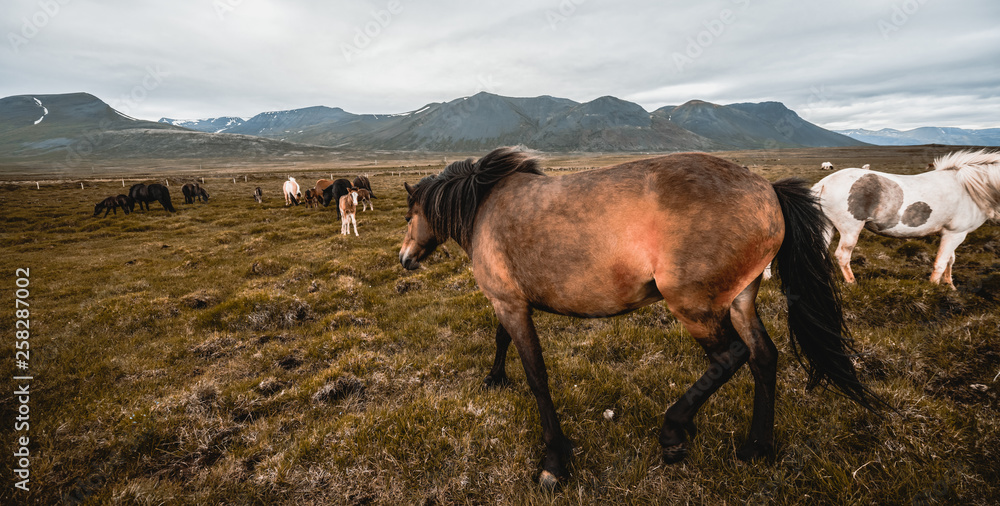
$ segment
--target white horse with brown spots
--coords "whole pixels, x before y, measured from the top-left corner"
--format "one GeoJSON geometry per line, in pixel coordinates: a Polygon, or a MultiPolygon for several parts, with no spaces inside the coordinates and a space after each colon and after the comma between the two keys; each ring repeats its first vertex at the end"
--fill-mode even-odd
{"type": "Polygon", "coordinates": [[[932,283],[944,282],[953,288],[952,271],[957,246],[963,242],[968,233],[978,228],[987,220],[1000,217],[1000,153],[982,150],[955,152],[935,159],[932,171],[914,175],[897,175],[855,168],[844,169],[823,179],[812,187],[818,196],[825,215],[832,223],[826,234],[828,243],[832,238],[834,226],[841,236],[835,255],[847,283],[855,283],[855,278],[850,267],[851,256],[863,227],[880,235],[901,238],[909,238],[940,234],[941,241],[930,279],[932,283]]]}
{"type": "Polygon", "coordinates": [[[347,194],[342,196],[339,201],[339,209],[342,219],[342,224],[341,231],[342,235],[349,235],[351,223],[353,223],[355,235],[358,237],[356,215],[356,209],[358,201],[358,189],[352,187],[347,194]]]}

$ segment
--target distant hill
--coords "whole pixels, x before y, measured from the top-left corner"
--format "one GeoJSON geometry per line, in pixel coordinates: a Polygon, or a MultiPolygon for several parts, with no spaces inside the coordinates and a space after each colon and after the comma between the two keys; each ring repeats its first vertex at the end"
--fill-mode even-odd
{"type": "Polygon", "coordinates": [[[120,113],[92,95],[84,93],[53,95],[30,95],[14,96],[0,99],[0,153],[17,156],[32,155],[66,148],[83,139],[92,144],[117,131],[139,128],[143,129],[180,131],[180,128],[154,122],[138,120],[120,113]]]}
{"type": "Polygon", "coordinates": [[[697,100],[692,100],[680,106],[657,109],[654,114],[665,116],[673,123],[685,129],[729,146],[744,149],[792,147],[829,147],[862,146],[863,142],[824,129],[802,119],[794,112],[777,102],[751,103],[740,103],[723,106],[697,100]]]}
{"type": "Polygon", "coordinates": [[[21,95],[0,99],[0,159],[32,159],[63,163],[71,165],[91,156],[110,158],[158,157],[167,158],[186,158],[281,156],[288,154],[324,153],[331,152],[329,148],[296,144],[258,137],[242,135],[204,133],[166,123],[141,120],[124,115],[96,97],[85,92],[55,95],[21,95]]]}
{"type": "Polygon", "coordinates": [[[855,129],[837,131],[840,133],[861,141],[877,145],[915,145],[932,144],[982,146],[1000,146],[1000,128],[974,130],[957,128],[927,127],[923,127],[904,131],[887,128],[879,130],[855,129]]]}

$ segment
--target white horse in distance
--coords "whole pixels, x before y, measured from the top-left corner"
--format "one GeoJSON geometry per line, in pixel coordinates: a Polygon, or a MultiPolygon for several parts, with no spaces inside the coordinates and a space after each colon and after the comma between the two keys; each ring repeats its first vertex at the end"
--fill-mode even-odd
{"type": "Polygon", "coordinates": [[[300,194],[300,188],[294,177],[289,177],[287,181],[284,182],[283,187],[283,193],[285,198],[286,206],[291,204],[298,205],[298,197],[300,194]]]}

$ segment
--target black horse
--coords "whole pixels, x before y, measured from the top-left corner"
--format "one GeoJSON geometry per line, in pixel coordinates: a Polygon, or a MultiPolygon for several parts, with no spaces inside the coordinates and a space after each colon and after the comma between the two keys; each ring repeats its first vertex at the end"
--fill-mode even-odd
{"type": "Polygon", "coordinates": [[[146,195],[146,184],[136,184],[130,187],[128,195],[132,200],[129,210],[134,211],[135,204],[138,203],[141,210],[144,205],[147,211],[148,209],[148,205],[142,196],[146,195]]]}
{"type": "Polygon", "coordinates": [[[368,190],[370,199],[378,198],[374,194],[372,190],[370,182],[368,176],[360,175],[355,178],[353,182],[353,186],[362,189],[362,188],[368,190]]]}
{"type": "Polygon", "coordinates": [[[146,210],[149,210],[149,202],[158,201],[168,212],[177,212],[171,203],[168,189],[163,185],[156,183],[148,185],[140,184],[133,185],[130,189],[129,195],[135,202],[139,203],[141,210],[144,205],[146,210]]]}
{"type": "Polygon", "coordinates": [[[186,204],[193,204],[196,197],[203,202],[207,202],[209,195],[198,183],[188,183],[183,185],[182,190],[186,204]]]}
{"type": "Polygon", "coordinates": [[[96,217],[100,214],[100,211],[105,210],[104,217],[106,217],[109,212],[114,211],[115,215],[117,215],[117,211],[116,208],[118,205],[116,197],[108,197],[95,205],[94,213],[93,216],[96,217]]]}
{"type": "Polygon", "coordinates": [[[122,209],[127,216],[131,211],[134,206],[134,202],[128,195],[120,194],[115,197],[116,203],[122,209]]]}
{"type": "MultiPolygon", "coordinates": [[[[325,208],[333,201],[336,206],[342,196],[348,194],[353,186],[349,180],[345,179],[336,179],[330,185],[323,189],[323,204],[325,208]]],[[[338,209],[338,216],[339,214],[339,207],[338,209]]]]}

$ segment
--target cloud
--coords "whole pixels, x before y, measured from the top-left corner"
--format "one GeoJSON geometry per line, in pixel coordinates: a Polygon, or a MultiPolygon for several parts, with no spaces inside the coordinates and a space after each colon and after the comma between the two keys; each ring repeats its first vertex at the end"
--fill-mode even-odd
{"type": "Polygon", "coordinates": [[[397,113],[485,90],[512,96],[556,95],[584,102],[608,94],[635,101],[649,110],[696,98],[721,103],[770,100],[783,102],[809,120],[828,127],[995,126],[1000,102],[1000,27],[1000,2],[971,0],[957,4],[934,0],[795,2],[788,0],[716,0],[694,4],[686,2],[571,0],[460,2],[456,0],[283,1],[271,0],[183,0],[167,3],[148,0],[13,0],[0,27],[9,44],[0,51],[0,95],[88,91],[110,102],[129,96],[154,67],[167,76],[129,111],[143,118],[251,115],[264,111],[322,105],[337,106],[356,113],[397,113]]]}

